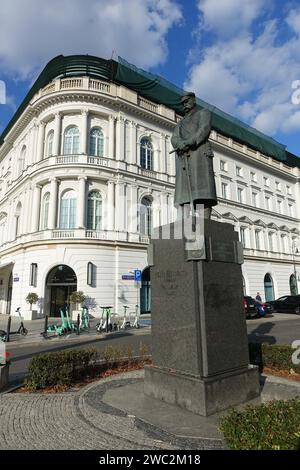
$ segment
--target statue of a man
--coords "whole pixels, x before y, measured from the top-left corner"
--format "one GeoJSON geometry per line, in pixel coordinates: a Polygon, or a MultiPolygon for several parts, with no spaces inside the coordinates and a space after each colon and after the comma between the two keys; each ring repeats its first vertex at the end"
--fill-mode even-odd
{"type": "Polygon", "coordinates": [[[193,204],[196,209],[197,204],[204,204],[204,218],[210,218],[211,212],[211,208],[217,204],[215,181],[213,169],[213,153],[209,139],[211,128],[211,114],[209,110],[205,109],[201,110],[197,108],[195,94],[190,92],[185,94],[181,99],[184,110],[184,116],[175,127],[171,140],[172,145],[176,151],[176,166],[175,205],[193,204]]]}

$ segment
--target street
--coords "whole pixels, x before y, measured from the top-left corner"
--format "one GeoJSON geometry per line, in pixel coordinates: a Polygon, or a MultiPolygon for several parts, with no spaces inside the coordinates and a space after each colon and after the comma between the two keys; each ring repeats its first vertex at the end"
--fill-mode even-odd
{"type": "MultiPolygon", "coordinates": [[[[92,327],[89,333],[84,333],[79,336],[72,334],[65,337],[55,338],[45,340],[39,335],[43,328],[43,320],[37,320],[30,322],[25,322],[25,326],[29,329],[28,337],[19,337],[19,335],[13,335],[10,343],[7,343],[7,351],[10,353],[12,362],[10,376],[10,383],[13,385],[20,383],[23,379],[31,359],[35,355],[42,352],[55,351],[73,348],[95,348],[99,350],[105,349],[107,345],[111,345],[121,348],[131,345],[133,349],[134,354],[137,354],[141,343],[149,347],[149,354],[151,351],[151,334],[150,319],[147,319],[142,327],[138,329],[133,328],[113,333],[107,333],[98,334],[95,330],[95,319],[92,323],[92,327]]],[[[274,315],[266,318],[247,320],[247,327],[249,342],[266,342],[272,344],[290,344],[295,340],[300,339],[300,316],[289,314],[275,313],[274,315]]],[[[5,327],[5,320],[0,321],[0,329],[5,327]]],[[[14,329],[18,324],[16,318],[13,321],[14,329]]]]}

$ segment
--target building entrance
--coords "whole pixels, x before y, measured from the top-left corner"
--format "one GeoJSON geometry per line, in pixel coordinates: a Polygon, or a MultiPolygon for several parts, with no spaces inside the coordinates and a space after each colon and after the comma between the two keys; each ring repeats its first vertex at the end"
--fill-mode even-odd
{"type": "Polygon", "coordinates": [[[77,290],[77,278],[75,273],[71,267],[64,265],[59,265],[52,269],[48,275],[47,280],[46,288],[50,290],[50,316],[55,317],[60,316],[60,308],[68,307],[69,309],[70,301],[69,300],[71,293],[77,290]]]}

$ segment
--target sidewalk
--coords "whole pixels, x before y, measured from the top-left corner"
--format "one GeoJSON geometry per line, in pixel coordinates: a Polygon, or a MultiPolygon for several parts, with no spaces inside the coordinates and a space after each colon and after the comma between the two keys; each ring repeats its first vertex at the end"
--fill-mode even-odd
{"type": "MultiPolygon", "coordinates": [[[[44,339],[41,334],[44,330],[44,319],[40,319],[28,321],[24,321],[24,325],[28,332],[27,336],[22,336],[18,334],[11,334],[9,344],[14,346],[25,346],[37,344],[44,344],[48,341],[55,342],[74,341],[79,342],[88,338],[97,337],[101,335],[96,330],[96,325],[99,321],[99,318],[93,318],[90,322],[90,327],[89,331],[83,331],[78,335],[72,333],[59,337],[51,333],[49,335],[50,339],[44,339]]],[[[140,318],[140,329],[144,330],[147,327],[150,331],[151,321],[151,315],[142,315],[140,318]]],[[[17,331],[20,325],[20,321],[18,316],[11,316],[12,319],[11,324],[11,331],[17,331]]],[[[9,316],[7,315],[0,315],[0,330],[7,331],[7,323],[9,316]]],[[[50,325],[56,323],[61,324],[60,318],[49,318],[48,323],[50,325]]],[[[121,330],[124,331],[132,331],[136,329],[131,328],[127,330],[121,330]]],[[[101,337],[109,333],[102,332],[101,337]]]]}
{"type": "Polygon", "coordinates": [[[145,396],[142,391],[143,381],[143,370],[110,377],[88,385],[79,391],[72,391],[62,394],[45,395],[41,394],[0,394],[0,414],[1,418],[0,437],[0,450],[32,449],[101,450],[113,449],[118,450],[147,449],[160,450],[158,449],[177,450],[224,449],[222,437],[218,430],[218,416],[205,418],[145,396]]]}

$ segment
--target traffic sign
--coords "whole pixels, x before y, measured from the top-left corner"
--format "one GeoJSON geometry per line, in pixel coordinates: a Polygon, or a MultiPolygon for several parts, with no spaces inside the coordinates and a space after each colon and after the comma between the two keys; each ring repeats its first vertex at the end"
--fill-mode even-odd
{"type": "Polygon", "coordinates": [[[135,270],[134,273],[134,280],[138,282],[142,280],[142,271],[140,270],[135,270]]]}

